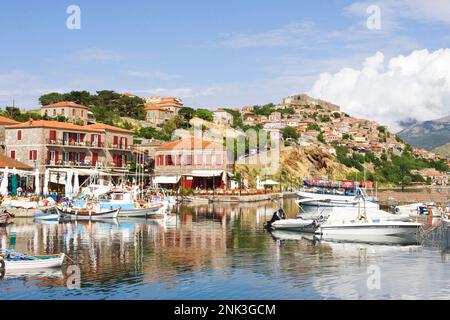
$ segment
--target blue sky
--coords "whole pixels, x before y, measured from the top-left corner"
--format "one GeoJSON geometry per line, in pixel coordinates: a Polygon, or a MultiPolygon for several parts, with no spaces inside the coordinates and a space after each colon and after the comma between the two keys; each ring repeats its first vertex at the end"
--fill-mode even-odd
{"type": "MultiPolygon", "coordinates": [[[[319,1],[282,0],[212,1],[197,0],[187,1],[80,1],[10,1],[0,3],[0,36],[2,47],[0,54],[0,107],[10,105],[13,99],[20,108],[35,108],[38,104],[37,98],[48,91],[95,90],[109,89],[132,92],[141,95],[176,95],[181,97],[188,106],[214,108],[224,106],[235,107],[250,104],[277,102],[289,94],[311,91],[323,71],[333,75],[346,68],[361,69],[365,59],[380,51],[385,56],[385,63],[400,55],[409,55],[416,50],[426,49],[430,52],[450,47],[450,1],[436,0],[428,5],[419,0],[374,1],[366,2],[337,0],[319,1]],[[381,30],[370,30],[366,27],[367,7],[376,3],[381,9],[381,30]],[[70,30],[66,27],[67,7],[74,4],[81,8],[81,30],[70,30]]],[[[342,102],[326,92],[316,90],[321,95],[342,102]]]]}

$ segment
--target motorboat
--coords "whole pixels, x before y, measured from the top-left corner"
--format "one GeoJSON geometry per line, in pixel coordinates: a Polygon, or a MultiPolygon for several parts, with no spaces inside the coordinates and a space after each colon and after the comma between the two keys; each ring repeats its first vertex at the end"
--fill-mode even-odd
{"type": "Polygon", "coordinates": [[[408,215],[412,217],[423,216],[428,216],[432,215],[434,217],[442,217],[442,209],[438,208],[435,203],[415,203],[404,205],[395,206],[392,211],[396,214],[401,214],[408,215]]]}
{"type": "Polygon", "coordinates": [[[330,213],[327,219],[317,227],[315,233],[325,239],[330,239],[351,241],[360,242],[396,242],[400,243],[409,242],[417,242],[421,223],[400,221],[390,220],[392,214],[381,210],[367,210],[343,208],[334,208],[330,213]]]}
{"type": "Polygon", "coordinates": [[[358,207],[362,201],[367,208],[379,208],[379,203],[373,198],[368,196],[363,188],[357,188],[355,193],[344,193],[332,192],[334,193],[305,190],[301,190],[296,193],[299,198],[296,202],[299,206],[333,207],[358,207]]]}
{"type": "Polygon", "coordinates": [[[402,243],[417,242],[420,223],[398,220],[405,217],[396,216],[385,211],[377,209],[370,209],[334,207],[326,211],[319,211],[304,216],[303,218],[301,213],[296,219],[287,219],[282,209],[277,210],[269,221],[264,225],[268,229],[274,230],[295,231],[305,233],[313,233],[324,239],[330,239],[362,242],[402,243]]]}

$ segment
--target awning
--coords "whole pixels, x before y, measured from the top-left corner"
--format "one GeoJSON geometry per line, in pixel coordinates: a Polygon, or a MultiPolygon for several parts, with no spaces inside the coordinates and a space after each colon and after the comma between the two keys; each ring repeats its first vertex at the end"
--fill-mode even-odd
{"type": "Polygon", "coordinates": [[[180,178],[179,176],[157,176],[153,179],[153,183],[156,184],[177,184],[180,178]]]}
{"type": "Polygon", "coordinates": [[[269,180],[262,181],[261,184],[262,185],[278,185],[279,183],[273,180],[267,179],[269,180]]]}
{"type": "Polygon", "coordinates": [[[223,170],[194,170],[190,173],[192,174],[187,174],[188,176],[199,177],[211,177],[222,176],[223,172],[223,170]]]}

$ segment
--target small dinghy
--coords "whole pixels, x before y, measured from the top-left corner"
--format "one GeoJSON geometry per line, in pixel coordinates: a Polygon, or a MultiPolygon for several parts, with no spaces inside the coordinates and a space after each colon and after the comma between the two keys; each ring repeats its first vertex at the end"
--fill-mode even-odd
{"type": "Polygon", "coordinates": [[[65,208],[61,207],[56,207],[59,217],[69,217],[73,220],[84,220],[107,219],[114,219],[118,216],[120,209],[109,210],[99,211],[87,209],[74,208],[68,207],[65,208]]]}
{"type": "Polygon", "coordinates": [[[66,257],[64,253],[53,255],[43,255],[31,256],[4,249],[0,249],[0,255],[4,262],[6,272],[17,270],[33,269],[42,268],[57,268],[62,266],[66,257]]]}

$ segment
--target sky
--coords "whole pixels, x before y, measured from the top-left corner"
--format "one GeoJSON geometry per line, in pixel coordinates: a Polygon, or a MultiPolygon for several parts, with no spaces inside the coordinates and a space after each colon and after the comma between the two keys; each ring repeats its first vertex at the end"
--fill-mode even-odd
{"type": "Polygon", "coordinates": [[[181,97],[186,105],[198,108],[238,107],[272,102],[279,103],[283,97],[304,92],[340,105],[344,111],[354,116],[368,118],[389,126],[393,130],[399,130],[404,123],[439,118],[450,114],[450,6],[450,0],[391,0],[373,1],[321,0],[312,1],[288,0],[235,0],[219,1],[201,0],[129,1],[41,0],[37,1],[3,1],[0,5],[0,107],[14,104],[23,109],[37,108],[39,96],[49,92],[112,90],[144,96],[156,95],[181,97]],[[80,28],[71,29],[66,25],[78,21],[69,8],[78,5],[80,28]]]}

